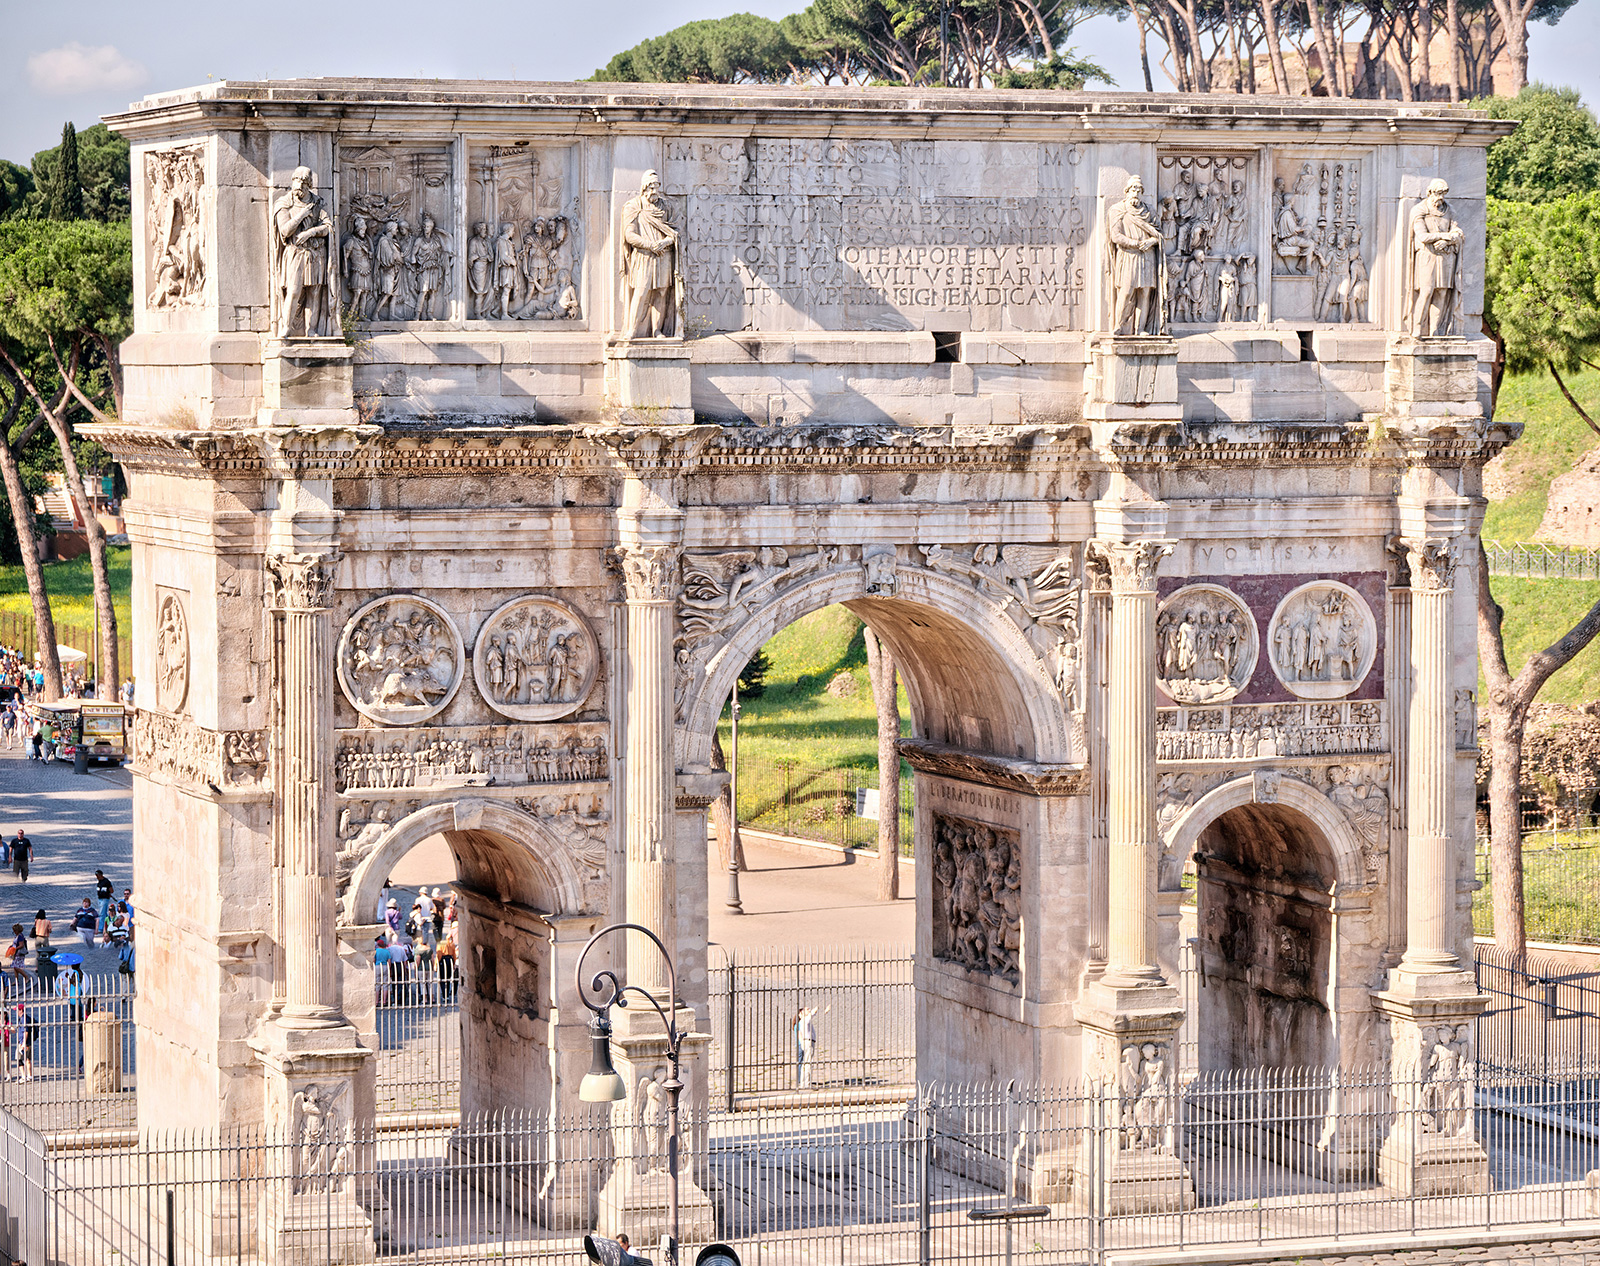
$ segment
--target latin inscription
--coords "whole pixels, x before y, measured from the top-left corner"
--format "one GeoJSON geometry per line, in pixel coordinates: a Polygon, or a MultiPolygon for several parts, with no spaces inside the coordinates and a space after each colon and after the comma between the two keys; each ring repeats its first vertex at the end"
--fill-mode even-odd
{"type": "Polygon", "coordinates": [[[667,189],[687,202],[687,230],[682,262],[688,320],[704,329],[1063,329],[1080,325],[1088,212],[1076,186],[1080,151],[1065,144],[747,139],[668,141],[663,176],[667,189]]]}

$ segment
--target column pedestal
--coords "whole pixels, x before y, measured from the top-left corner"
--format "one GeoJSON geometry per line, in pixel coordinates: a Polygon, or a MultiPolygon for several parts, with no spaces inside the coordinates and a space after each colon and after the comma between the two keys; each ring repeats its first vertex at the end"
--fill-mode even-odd
{"type": "Polygon", "coordinates": [[[272,1145],[267,1156],[272,1179],[264,1185],[260,1215],[261,1258],[278,1266],[325,1266],[375,1262],[377,1238],[387,1238],[387,1213],[376,1187],[359,1191],[357,1174],[375,1173],[371,1137],[361,1138],[354,1129],[355,1081],[372,1053],[361,1046],[353,1026],[302,1031],[271,1022],[252,1044],[263,1066],[267,1124],[272,1145]]]}
{"type": "Polygon", "coordinates": [[[680,339],[612,339],[605,346],[604,403],[608,420],[663,425],[692,424],[690,348],[680,339]]]}
{"type": "Polygon", "coordinates": [[[266,345],[262,371],[262,405],[257,422],[263,427],[304,426],[348,426],[357,421],[354,410],[353,367],[355,348],[338,339],[272,339],[266,345]]]}
{"type": "MultiPolygon", "coordinates": [[[[668,1075],[667,1043],[655,1013],[613,1013],[616,1029],[612,1042],[613,1063],[628,1089],[628,1100],[613,1105],[613,1129],[617,1161],[600,1197],[596,1224],[600,1234],[611,1237],[626,1231],[638,1251],[646,1253],[669,1231],[666,1159],[653,1153],[649,1129],[645,1129],[641,1082],[654,1078],[664,1081],[668,1075]]],[[[716,1212],[702,1185],[707,1175],[703,1096],[691,1111],[691,1087],[705,1087],[708,1034],[688,1032],[680,1047],[683,1089],[680,1107],[681,1134],[678,1161],[679,1243],[716,1239],[716,1212]]],[[[694,1026],[694,1013],[686,1007],[676,1014],[680,1029],[694,1026]]]]}
{"type": "Polygon", "coordinates": [[[1385,419],[1403,434],[1424,434],[1441,427],[1450,428],[1482,421],[1485,412],[1479,398],[1477,349],[1466,339],[1458,336],[1419,338],[1405,335],[1392,338],[1388,346],[1385,370],[1385,419]]]}
{"type": "Polygon", "coordinates": [[[1092,360],[1086,383],[1085,418],[1091,425],[1095,444],[1113,443],[1136,436],[1145,440],[1181,427],[1183,415],[1178,393],[1176,340],[1167,336],[1101,336],[1092,344],[1092,360]]]}

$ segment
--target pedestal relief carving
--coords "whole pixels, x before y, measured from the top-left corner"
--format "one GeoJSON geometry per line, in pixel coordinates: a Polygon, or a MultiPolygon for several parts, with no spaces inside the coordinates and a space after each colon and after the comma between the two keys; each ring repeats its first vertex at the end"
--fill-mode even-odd
{"type": "Polygon", "coordinates": [[[1279,158],[1273,183],[1272,206],[1273,272],[1276,278],[1293,278],[1274,282],[1274,317],[1322,322],[1364,322],[1368,320],[1369,270],[1363,252],[1362,170],[1359,158],[1309,160],[1285,155],[1279,158]]]}
{"type": "Polygon", "coordinates": [[[290,1108],[291,1191],[293,1195],[326,1193],[350,1171],[353,1145],[349,1109],[350,1090],[348,1084],[321,1086],[311,1082],[294,1094],[290,1108]]]}
{"type": "Polygon", "coordinates": [[[345,311],[358,321],[439,320],[449,318],[455,250],[446,227],[454,223],[453,163],[449,147],[376,146],[339,149],[343,188],[341,224],[345,231],[341,252],[345,311]]]}
{"type": "Polygon", "coordinates": [[[1460,253],[1466,237],[1444,197],[1450,191],[1447,182],[1436,178],[1429,184],[1425,200],[1413,210],[1408,222],[1407,249],[1408,277],[1408,333],[1418,337],[1457,335],[1462,327],[1460,276],[1460,253]]]}
{"type": "Polygon", "coordinates": [[[280,339],[335,337],[339,330],[337,305],[339,289],[338,256],[336,225],[317,191],[314,174],[308,167],[300,166],[291,174],[289,192],[273,202],[272,221],[274,330],[280,339]]]}
{"type": "Polygon", "coordinates": [[[579,262],[582,248],[577,146],[537,146],[526,144],[488,147],[474,152],[470,162],[467,261],[468,319],[510,321],[542,320],[575,321],[582,317],[579,262]]]}
{"type": "Polygon", "coordinates": [[[1156,630],[1159,686],[1170,698],[1183,703],[1209,703],[1232,699],[1248,682],[1256,666],[1259,643],[1254,617],[1242,601],[1223,587],[1207,584],[1185,586],[1168,597],[1158,609],[1156,630]]]}
{"type": "Polygon", "coordinates": [[[259,731],[216,732],[196,726],[191,719],[145,709],[138,712],[134,720],[135,759],[140,770],[192,786],[213,790],[252,788],[264,780],[267,766],[267,746],[265,734],[259,731]]]}
{"type": "Polygon", "coordinates": [[[1169,155],[1162,158],[1158,181],[1158,213],[1165,271],[1166,316],[1169,323],[1220,323],[1254,321],[1257,307],[1256,259],[1252,250],[1253,234],[1251,159],[1242,155],[1169,155]]]}
{"type": "Polygon", "coordinates": [[[145,155],[146,186],[149,192],[147,219],[149,238],[146,302],[149,308],[178,308],[198,305],[202,300],[206,277],[204,196],[205,188],[205,149],[199,145],[149,153],[145,155]]]}
{"type": "Polygon", "coordinates": [[[158,588],[155,654],[157,674],[156,706],[169,713],[181,712],[186,701],[189,682],[190,652],[188,624],[182,596],[176,591],[158,588]]]}
{"type": "Polygon", "coordinates": [[[1020,978],[1021,915],[1021,842],[1017,832],[941,814],[934,814],[934,954],[976,972],[994,975],[1015,984],[1020,978]]]}
{"type": "Polygon", "coordinates": [[[340,638],[337,654],[338,678],[348,700],[361,713],[384,724],[414,725],[441,712],[459,687],[465,666],[462,640],[447,612],[435,603],[415,595],[395,595],[370,601],[353,615],[340,638]]]}
{"type": "Polygon", "coordinates": [[[506,716],[526,721],[547,721],[566,716],[581,706],[591,689],[599,668],[598,642],[584,619],[564,604],[546,597],[517,598],[501,606],[485,621],[478,635],[473,656],[473,672],[479,691],[492,708],[506,716]]]}
{"type": "Polygon", "coordinates": [[[1371,668],[1376,654],[1377,636],[1375,620],[1364,599],[1355,590],[1332,580],[1310,582],[1294,590],[1280,603],[1269,626],[1270,661],[1278,679],[1298,697],[1310,699],[1340,699],[1359,687],[1371,668]]]}

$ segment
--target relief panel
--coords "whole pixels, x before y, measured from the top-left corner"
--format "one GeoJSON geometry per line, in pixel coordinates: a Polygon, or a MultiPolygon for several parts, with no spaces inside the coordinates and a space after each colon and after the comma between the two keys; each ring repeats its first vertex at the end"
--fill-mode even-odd
{"type": "Polygon", "coordinates": [[[972,971],[995,976],[1015,984],[1020,978],[1021,916],[1021,833],[935,812],[933,816],[934,842],[934,955],[972,971]]]}
{"type": "Polygon", "coordinates": [[[338,680],[349,702],[364,715],[385,724],[404,725],[421,723],[444,709],[459,687],[466,668],[462,641],[449,615],[438,604],[414,595],[392,595],[367,603],[352,616],[340,639],[337,654],[338,680]]]}
{"type": "Polygon", "coordinates": [[[1156,218],[1162,238],[1166,269],[1164,292],[1169,324],[1254,322],[1258,318],[1260,269],[1255,250],[1257,226],[1257,163],[1252,155],[1163,155],[1158,176],[1156,218]]]}
{"type": "Polygon", "coordinates": [[[1184,587],[1163,600],[1158,610],[1156,629],[1159,686],[1170,698],[1181,703],[1219,702],[1233,698],[1249,681],[1255,669],[1259,644],[1254,617],[1242,601],[1223,587],[1209,584],[1197,584],[1184,587]]]}
{"type": "Polygon", "coordinates": [[[1329,580],[1304,584],[1285,597],[1274,613],[1269,629],[1270,661],[1276,677],[1296,696],[1309,699],[1339,699],[1357,690],[1372,667],[1376,652],[1377,635],[1375,619],[1363,598],[1351,587],[1329,580]]]}
{"type": "Polygon", "coordinates": [[[1366,323],[1369,319],[1370,273],[1367,227],[1371,222],[1362,161],[1356,157],[1308,157],[1279,155],[1276,160],[1271,198],[1273,257],[1273,319],[1319,322],[1366,323]]]}
{"type": "Polygon", "coordinates": [[[580,151],[577,145],[523,144],[475,148],[470,157],[467,199],[468,239],[466,250],[466,315],[469,320],[574,322],[580,320],[584,311],[579,263],[584,246],[580,213],[580,151]]]}
{"type": "Polygon", "coordinates": [[[560,602],[548,598],[529,597],[516,599],[501,606],[487,619],[479,633],[473,657],[473,672],[480,693],[492,708],[504,715],[526,721],[548,721],[570,714],[581,705],[593,685],[599,666],[599,650],[594,635],[582,617],[560,602]]]}
{"type": "Polygon", "coordinates": [[[146,306],[152,309],[189,307],[201,304],[206,280],[205,147],[196,145],[144,154],[145,180],[148,196],[146,226],[149,239],[146,254],[146,306]]]}
{"type": "Polygon", "coordinates": [[[451,239],[455,221],[452,152],[447,144],[423,147],[379,146],[339,149],[341,208],[339,220],[341,243],[339,263],[343,286],[343,310],[351,321],[449,320],[459,245],[451,239]]]}

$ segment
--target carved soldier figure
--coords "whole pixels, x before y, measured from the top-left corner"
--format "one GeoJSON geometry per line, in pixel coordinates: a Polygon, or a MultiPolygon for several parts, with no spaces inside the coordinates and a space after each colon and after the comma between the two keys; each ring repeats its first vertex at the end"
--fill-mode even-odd
{"type": "Polygon", "coordinates": [[[1458,329],[1460,251],[1464,240],[1464,232],[1454,218],[1445,197],[1449,188],[1447,182],[1437,178],[1429,184],[1426,199],[1410,216],[1408,238],[1411,260],[1411,306],[1409,332],[1418,337],[1454,334],[1458,329]]]}
{"type": "Polygon", "coordinates": [[[1347,246],[1348,260],[1348,279],[1338,295],[1344,322],[1366,322],[1369,290],[1369,272],[1361,252],[1361,233],[1358,225],[1352,224],[1349,229],[1347,246]]]}
{"type": "Polygon", "coordinates": [[[1218,310],[1217,321],[1222,322],[1229,322],[1239,319],[1237,309],[1238,275],[1232,260],[1224,257],[1218,275],[1218,310]]]}
{"type": "Polygon", "coordinates": [[[623,252],[622,261],[627,300],[625,332],[630,338],[672,337],[676,334],[677,306],[677,251],[680,233],[671,225],[666,207],[660,199],[660,177],[652,170],[643,174],[639,194],[625,204],[622,221],[623,252]]]}
{"type": "Polygon", "coordinates": [[[1141,178],[1135,176],[1126,183],[1124,198],[1113,207],[1108,218],[1107,232],[1111,249],[1113,332],[1118,333],[1161,334],[1164,305],[1163,270],[1159,267],[1162,238],[1143,200],[1144,187],[1141,178]]]}
{"type": "Polygon", "coordinates": [[[343,249],[345,274],[350,313],[356,320],[365,319],[374,277],[374,264],[372,243],[368,235],[368,224],[364,216],[357,215],[354,219],[350,236],[346,238],[343,249]]]}
{"type": "Polygon", "coordinates": [[[333,337],[336,326],[329,303],[331,246],[335,226],[321,198],[316,194],[314,176],[308,167],[300,166],[292,174],[290,192],[273,205],[277,287],[280,300],[278,335],[282,337],[333,337]]]}
{"type": "Polygon", "coordinates": [[[501,224],[499,234],[494,244],[494,287],[498,297],[499,319],[510,319],[518,271],[518,259],[513,226],[509,221],[501,224]]]}
{"type": "Polygon", "coordinates": [[[434,296],[444,288],[450,255],[448,238],[438,230],[432,215],[423,213],[421,231],[411,246],[409,261],[415,271],[417,320],[434,320],[433,305],[434,296]]]}
{"type": "Polygon", "coordinates": [[[389,221],[376,243],[378,294],[373,320],[389,320],[402,319],[394,310],[394,303],[401,289],[401,273],[404,267],[404,256],[399,237],[400,226],[397,222],[389,221]]]}
{"type": "Polygon", "coordinates": [[[467,280],[472,299],[472,316],[478,319],[486,319],[489,314],[491,286],[491,272],[494,248],[489,237],[487,223],[479,221],[474,227],[474,231],[468,245],[467,260],[467,280]]]}

